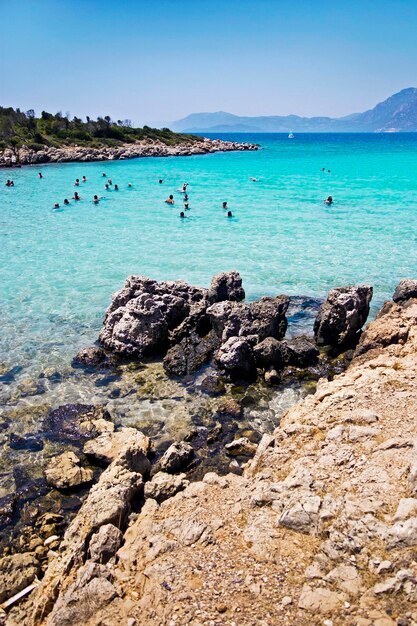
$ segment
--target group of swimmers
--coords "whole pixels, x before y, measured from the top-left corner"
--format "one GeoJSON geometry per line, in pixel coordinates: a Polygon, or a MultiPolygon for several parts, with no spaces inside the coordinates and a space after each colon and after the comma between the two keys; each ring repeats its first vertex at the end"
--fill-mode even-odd
{"type": "MultiPolygon", "coordinates": [[[[189,206],[187,188],[189,184],[184,182],[181,189],[177,190],[181,193],[184,193],[184,199],[183,197],[184,205],[184,211],[181,211],[179,217],[182,218],[186,218],[185,211],[189,210],[189,206]]],[[[228,208],[227,203],[225,200],[222,204],[222,208],[227,211],[227,217],[232,219],[233,215],[232,213],[228,208]]],[[[172,206],[175,202],[173,194],[170,194],[168,198],[165,201],[165,203],[172,206]]],[[[159,182],[161,185],[164,181],[160,178],[159,182]]]]}
{"type": "Polygon", "coordinates": [[[14,187],[14,181],[8,179],[6,183],[5,184],[6,187],[14,187]]]}
{"type": "MultiPolygon", "coordinates": [[[[99,196],[96,194],[93,198],[93,203],[98,204],[100,200],[106,196],[99,196]]],[[[81,197],[77,191],[74,191],[74,196],[73,194],[72,199],[76,201],[80,201],[81,197]]],[[[111,181],[110,177],[105,185],[106,190],[109,190],[110,186],[113,186],[112,179],[111,181]]],[[[77,178],[74,183],[74,186],[79,187],[81,181],[77,178]]],[[[60,204],[55,202],[53,209],[60,209],[60,204]]],[[[86,176],[82,176],[82,183],[88,182],[86,176]]],[[[114,184],[114,189],[116,191],[120,190],[118,184],[114,184]]],[[[66,198],[63,203],[65,205],[69,205],[70,203],[68,199],[66,198]]],[[[37,175],[40,179],[44,177],[40,171],[37,175]]],[[[128,182],[128,188],[132,188],[132,184],[128,182]]],[[[105,172],[101,176],[106,177],[107,176],[105,172]]]]}

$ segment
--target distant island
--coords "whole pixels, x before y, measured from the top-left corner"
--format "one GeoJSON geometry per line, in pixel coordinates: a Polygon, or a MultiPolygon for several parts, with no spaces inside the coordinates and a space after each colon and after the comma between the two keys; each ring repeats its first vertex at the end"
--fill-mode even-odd
{"type": "Polygon", "coordinates": [[[85,121],[76,116],[72,118],[59,112],[54,114],[42,110],[41,117],[36,117],[34,110],[24,112],[19,109],[0,107],[0,167],[54,162],[115,160],[149,156],[185,156],[222,151],[258,149],[256,145],[216,140],[211,140],[189,134],[180,134],[167,128],[157,129],[146,126],[136,129],[129,120],[112,120],[109,116],[99,117],[95,120],[87,117],[85,121]]]}
{"type": "Polygon", "coordinates": [[[407,88],[393,95],[373,108],[362,113],[355,113],[341,118],[319,117],[301,117],[296,115],[247,117],[235,115],[225,112],[203,113],[194,113],[182,119],[168,124],[171,129],[180,132],[218,133],[222,132],[247,133],[263,132],[261,133],[279,132],[417,132],[417,88],[407,88]]]}

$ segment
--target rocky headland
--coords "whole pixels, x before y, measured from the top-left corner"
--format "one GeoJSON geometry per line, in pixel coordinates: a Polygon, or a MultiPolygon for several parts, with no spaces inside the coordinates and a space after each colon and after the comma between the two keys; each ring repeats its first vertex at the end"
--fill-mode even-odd
{"type": "Polygon", "coordinates": [[[201,141],[192,140],[170,145],[156,139],[146,139],[113,147],[109,146],[94,147],[73,145],[58,147],[40,146],[35,150],[24,146],[18,149],[10,148],[0,149],[0,167],[11,167],[23,165],[31,165],[47,163],[82,162],[117,160],[122,160],[143,157],[191,156],[219,152],[256,150],[260,148],[257,144],[243,143],[214,139],[202,138],[201,141]]]}
{"type": "Polygon", "coordinates": [[[155,454],[150,438],[134,428],[116,428],[108,414],[93,407],[56,410],[49,415],[46,427],[82,441],[82,453],[95,465],[106,467],[97,480],[82,456],[70,452],[55,456],[45,470],[48,482],[58,490],[94,482],[77,515],[66,528],[61,517],[50,514],[35,522],[38,536],[24,553],[9,554],[0,560],[1,603],[25,589],[32,593],[6,607],[2,618],[5,625],[92,626],[120,624],[203,625],[308,624],[374,626],[411,626],[417,623],[417,567],[414,554],[417,544],[416,451],[417,281],[403,281],[364,332],[373,288],[363,285],[332,290],[318,312],[313,338],[286,339],[288,297],[282,296],[246,303],[240,274],[231,272],[216,276],[207,290],[181,282],[163,283],[132,275],[107,309],[99,344],[78,353],[73,364],[81,368],[110,368],[119,360],[139,361],[163,357],[165,372],[176,381],[210,367],[203,385],[222,401],[227,417],[239,422],[242,406],[227,390],[253,385],[275,386],[292,377],[315,381],[314,390],[285,414],[274,431],[257,439],[236,430],[223,445],[230,460],[229,473],[195,470],[224,426],[192,432],[183,440],[174,441],[162,454],[155,454]]]}

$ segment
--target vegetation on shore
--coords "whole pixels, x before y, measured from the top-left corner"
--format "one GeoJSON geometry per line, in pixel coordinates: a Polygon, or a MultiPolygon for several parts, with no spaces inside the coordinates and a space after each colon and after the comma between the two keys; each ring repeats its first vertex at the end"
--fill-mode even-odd
{"type": "Polygon", "coordinates": [[[154,141],[158,140],[167,145],[201,141],[203,138],[193,135],[176,133],[167,128],[161,130],[148,127],[138,128],[133,127],[130,120],[112,120],[109,116],[99,117],[94,120],[87,116],[85,121],[75,116],[71,118],[68,112],[65,116],[60,112],[52,114],[42,110],[41,117],[36,117],[33,109],[23,112],[19,109],[0,107],[0,149],[10,148],[16,150],[24,146],[36,151],[49,147],[84,146],[95,148],[106,146],[112,147],[147,139],[154,141]]]}

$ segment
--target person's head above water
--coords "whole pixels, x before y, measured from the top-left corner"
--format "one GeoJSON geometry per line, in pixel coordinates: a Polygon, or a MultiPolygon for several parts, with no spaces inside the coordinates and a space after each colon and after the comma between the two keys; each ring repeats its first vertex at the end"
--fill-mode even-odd
{"type": "Polygon", "coordinates": [[[330,204],[332,204],[333,200],[332,196],[328,196],[326,200],[325,199],[325,203],[330,204]]]}
{"type": "Polygon", "coordinates": [[[69,204],[69,200],[68,199],[64,199],[64,204],[67,205],[69,204]]]}
{"type": "Polygon", "coordinates": [[[128,183],[128,187],[131,188],[132,186],[132,184],[130,183],[128,183]]]}
{"type": "Polygon", "coordinates": [[[223,209],[226,209],[227,207],[227,201],[224,201],[222,204],[223,209]]]}
{"type": "Polygon", "coordinates": [[[233,217],[232,212],[229,210],[227,214],[227,217],[233,217]]]}
{"type": "Polygon", "coordinates": [[[185,214],[182,210],[180,213],[180,218],[185,218],[185,214]]]}
{"type": "Polygon", "coordinates": [[[159,184],[162,184],[163,182],[163,180],[161,179],[159,179],[159,184]]]}
{"type": "Polygon", "coordinates": [[[118,186],[116,183],[114,186],[115,191],[116,190],[118,190],[118,186]]]}
{"type": "Polygon", "coordinates": [[[59,206],[59,203],[55,203],[54,206],[54,208],[59,208],[60,204],[59,206]]]}

